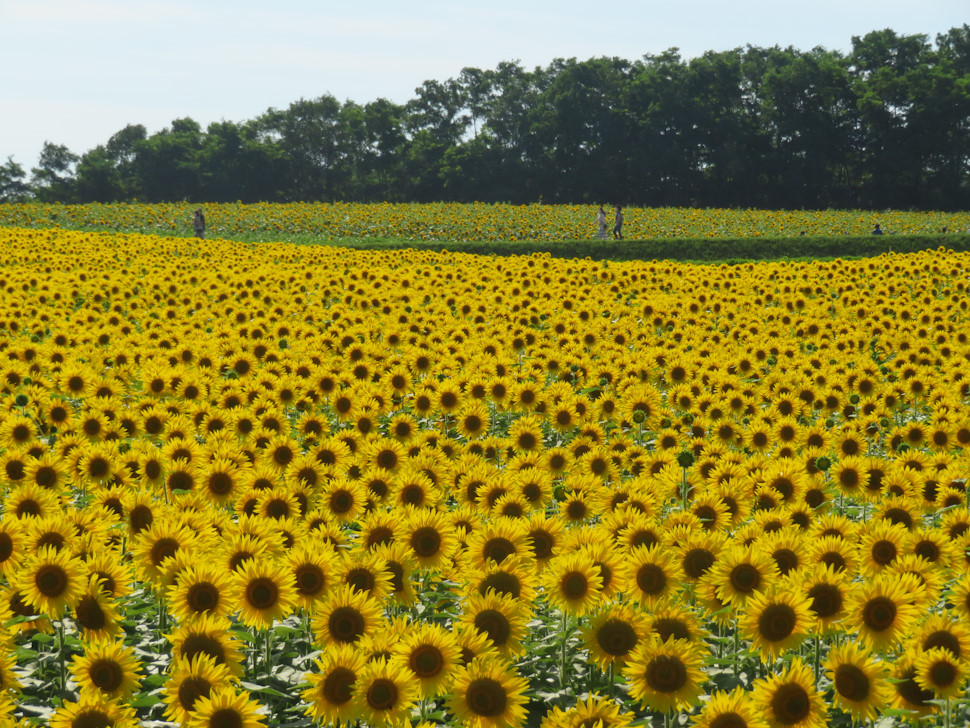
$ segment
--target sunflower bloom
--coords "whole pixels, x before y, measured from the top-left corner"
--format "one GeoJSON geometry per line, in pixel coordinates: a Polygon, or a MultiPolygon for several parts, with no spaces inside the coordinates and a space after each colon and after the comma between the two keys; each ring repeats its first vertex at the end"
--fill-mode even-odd
{"type": "Polygon", "coordinates": [[[847,642],[831,649],[825,664],[826,673],[832,681],[835,703],[858,721],[873,721],[888,706],[892,693],[888,665],[878,660],[862,647],[854,642],[847,642]]]}
{"type": "Polygon", "coordinates": [[[75,605],[83,593],[88,581],[87,572],[82,561],[64,550],[58,551],[49,546],[41,549],[33,556],[26,560],[23,566],[14,576],[10,582],[13,587],[21,590],[27,603],[34,607],[37,612],[55,618],[63,615],[66,609],[75,605]]]}
{"type": "Polygon", "coordinates": [[[755,681],[753,688],[754,701],[770,728],[824,728],[827,724],[827,709],[822,695],[816,690],[814,677],[811,668],[804,664],[799,658],[795,658],[788,667],[768,678],[755,681]]]}
{"type": "Polygon", "coordinates": [[[473,660],[470,664],[458,670],[447,703],[450,711],[466,728],[517,728],[525,723],[528,682],[516,672],[514,666],[501,658],[483,656],[473,660]]]}
{"type": "Polygon", "coordinates": [[[350,644],[336,644],[324,650],[320,658],[315,661],[315,670],[307,673],[304,678],[311,686],[301,693],[303,700],[308,704],[305,713],[322,724],[335,723],[344,721],[349,722],[357,717],[358,707],[353,699],[358,677],[366,661],[365,654],[350,644]]]}
{"type": "Polygon", "coordinates": [[[97,641],[86,645],[84,654],[74,657],[70,669],[75,680],[80,686],[82,693],[96,691],[111,699],[127,699],[137,690],[139,683],[140,662],[135,658],[130,648],[119,642],[97,641]]]}
{"type": "Polygon", "coordinates": [[[186,724],[186,728],[221,728],[225,726],[233,726],[237,728],[258,728],[264,725],[264,716],[260,713],[261,705],[249,697],[249,692],[237,692],[236,688],[231,686],[222,686],[213,689],[208,696],[198,698],[186,724]]]}
{"type": "Polygon", "coordinates": [[[238,593],[237,605],[240,619],[248,626],[260,628],[270,628],[277,621],[286,617],[296,605],[297,597],[292,576],[282,565],[271,561],[262,561],[250,560],[243,563],[233,575],[233,581],[238,593]]]}
{"type": "Polygon", "coordinates": [[[643,642],[635,649],[622,671],[630,686],[630,696],[646,707],[659,712],[667,712],[672,710],[685,711],[697,703],[701,694],[703,653],[700,645],[682,640],[671,640],[663,642],[655,638],[643,642]]]}

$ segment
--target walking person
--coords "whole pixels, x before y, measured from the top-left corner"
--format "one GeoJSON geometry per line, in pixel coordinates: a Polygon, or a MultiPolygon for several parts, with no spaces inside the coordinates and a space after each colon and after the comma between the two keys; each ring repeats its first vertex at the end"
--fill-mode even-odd
{"type": "Polygon", "coordinates": [[[596,222],[598,227],[597,238],[600,239],[607,239],[608,235],[607,230],[607,217],[604,208],[600,206],[596,216],[596,222]]]}
{"type": "Polygon", "coordinates": [[[205,229],[206,225],[203,213],[201,209],[196,209],[194,214],[193,225],[195,233],[195,237],[202,239],[204,239],[205,229]]]}
{"type": "Polygon", "coordinates": [[[618,203],[615,207],[615,218],[613,230],[613,235],[614,239],[623,240],[622,229],[624,219],[621,206],[618,203]]]}

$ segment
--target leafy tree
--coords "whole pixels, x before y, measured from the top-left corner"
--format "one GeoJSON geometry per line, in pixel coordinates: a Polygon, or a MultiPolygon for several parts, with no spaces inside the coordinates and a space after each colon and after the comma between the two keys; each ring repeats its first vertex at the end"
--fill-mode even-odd
{"type": "Polygon", "coordinates": [[[73,185],[75,168],[80,158],[63,145],[57,145],[45,140],[39,159],[37,167],[32,168],[30,185],[36,196],[41,202],[74,202],[74,197],[73,185]]]}
{"type": "Polygon", "coordinates": [[[29,197],[30,189],[26,181],[26,173],[22,165],[14,161],[12,156],[8,156],[7,161],[0,166],[0,203],[13,203],[22,202],[29,197]]]}
{"type": "Polygon", "coordinates": [[[191,200],[200,200],[202,188],[201,152],[204,141],[200,125],[190,118],[175,119],[170,127],[134,143],[133,171],[137,178],[141,194],[145,200],[152,202],[191,200]]]}

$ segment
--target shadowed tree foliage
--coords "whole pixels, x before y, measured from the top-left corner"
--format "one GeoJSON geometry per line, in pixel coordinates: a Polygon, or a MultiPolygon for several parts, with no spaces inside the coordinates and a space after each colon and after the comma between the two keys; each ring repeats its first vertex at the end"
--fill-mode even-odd
{"type": "Polygon", "coordinates": [[[5,200],[28,194],[49,201],[112,201],[136,198],[148,201],[474,201],[592,203],[721,207],[961,209],[970,206],[970,26],[964,25],[937,36],[902,35],[887,29],[852,38],[852,52],[750,46],[683,59],[675,48],[633,61],[618,58],[558,59],[529,71],[513,60],[491,69],[463,68],[456,78],[424,81],[407,103],[340,101],[331,95],[299,100],[241,123],[220,121],[203,130],[193,119],[176,119],[169,128],[148,136],[142,125],[130,125],[82,156],[48,142],[25,190],[22,169],[11,159],[0,170],[0,192],[5,200]]]}

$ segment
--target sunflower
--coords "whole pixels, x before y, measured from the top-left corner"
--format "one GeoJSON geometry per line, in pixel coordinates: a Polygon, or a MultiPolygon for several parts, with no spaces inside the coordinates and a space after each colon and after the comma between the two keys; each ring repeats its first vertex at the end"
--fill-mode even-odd
{"type": "Polygon", "coordinates": [[[23,522],[16,519],[5,518],[0,520],[0,576],[7,576],[17,568],[25,557],[23,531],[23,522]]]}
{"type": "Polygon", "coordinates": [[[755,705],[751,694],[740,687],[736,687],[732,692],[716,691],[712,693],[697,715],[693,717],[692,728],[767,728],[767,723],[755,705]]]}
{"type": "Polygon", "coordinates": [[[835,536],[814,537],[810,542],[809,549],[809,559],[810,563],[820,564],[829,566],[838,571],[854,575],[859,557],[857,544],[850,542],[843,538],[835,536]]]}
{"type": "Polygon", "coordinates": [[[408,545],[420,568],[430,570],[438,570],[448,563],[455,553],[459,545],[446,513],[420,508],[409,508],[404,511],[402,542],[408,545]]]}
{"type": "Polygon", "coordinates": [[[199,463],[198,480],[202,491],[216,506],[222,506],[233,502],[239,493],[241,473],[239,468],[234,461],[225,457],[220,457],[206,463],[199,463]]]}
{"type": "Polygon", "coordinates": [[[914,504],[914,498],[899,496],[892,496],[883,499],[874,516],[876,518],[903,525],[908,530],[912,530],[918,519],[918,510],[914,504]]]}
{"type": "Polygon", "coordinates": [[[676,602],[669,602],[651,611],[648,619],[650,632],[663,642],[671,640],[680,640],[699,644],[710,635],[703,626],[697,612],[694,607],[680,604],[676,602]]]}
{"type": "Polygon", "coordinates": [[[519,675],[513,665],[502,659],[486,655],[474,659],[467,665],[457,670],[447,702],[448,710],[466,728],[518,728],[524,724],[527,714],[526,710],[528,681],[519,675]]]}
{"type": "Polygon", "coordinates": [[[454,634],[440,625],[430,624],[417,624],[407,629],[402,638],[393,649],[392,660],[400,660],[417,681],[420,697],[427,698],[445,695],[461,659],[461,648],[454,634]]]}
{"type": "Polygon", "coordinates": [[[600,601],[603,584],[602,572],[592,559],[583,554],[574,552],[555,557],[547,566],[541,576],[542,583],[551,604],[567,614],[581,616],[594,609],[600,601]]]}
{"type": "Polygon", "coordinates": [[[460,435],[469,440],[475,440],[486,436],[490,429],[491,425],[490,413],[486,405],[480,401],[472,401],[465,404],[456,417],[457,428],[460,435]]]}
{"type": "Polygon", "coordinates": [[[704,677],[701,669],[703,661],[702,648],[697,644],[682,640],[663,641],[654,637],[640,642],[628,659],[622,671],[630,687],[631,697],[652,710],[660,712],[676,711],[686,711],[697,703],[702,692],[701,687],[704,677]]]}
{"type": "Polygon", "coordinates": [[[940,569],[947,569],[953,564],[957,562],[957,550],[953,544],[940,529],[922,527],[906,534],[904,548],[906,552],[917,556],[940,569]]]}
{"type": "Polygon", "coordinates": [[[912,718],[920,719],[937,713],[939,709],[935,702],[935,695],[933,691],[924,687],[917,682],[918,671],[915,665],[915,658],[908,653],[904,653],[893,662],[891,683],[893,688],[892,703],[893,708],[910,713],[912,718]]]}
{"type": "Polygon", "coordinates": [[[104,728],[135,728],[138,724],[135,711],[132,707],[117,702],[97,693],[82,694],[77,702],[67,701],[55,710],[49,721],[50,728],[88,728],[95,725],[104,728]]]}
{"type": "Polygon", "coordinates": [[[826,634],[834,630],[845,614],[850,591],[849,578],[843,571],[839,571],[827,564],[818,564],[788,578],[794,588],[799,589],[810,602],[809,609],[814,618],[814,628],[817,634],[826,634]]]}
{"type": "Polygon", "coordinates": [[[346,478],[335,478],[328,481],[321,489],[319,500],[319,506],[335,522],[343,524],[353,522],[363,513],[366,503],[366,493],[362,484],[358,481],[353,481],[346,478]]]}
{"type": "Polygon", "coordinates": [[[538,415],[526,415],[514,421],[509,429],[508,442],[517,452],[541,450],[543,445],[542,421],[538,415]]]}
{"type": "Polygon", "coordinates": [[[346,584],[356,591],[364,593],[376,601],[382,601],[390,591],[392,587],[392,574],[386,569],[386,561],[374,551],[367,550],[362,548],[355,548],[344,553],[342,558],[336,559],[333,571],[333,580],[335,584],[346,584]]]}
{"type": "Polygon", "coordinates": [[[199,655],[207,655],[218,665],[223,665],[236,677],[241,677],[243,673],[242,657],[239,642],[232,632],[232,625],[228,619],[204,613],[194,619],[182,623],[167,637],[172,646],[172,661],[183,659],[191,661],[199,655]]]}
{"type": "Polygon", "coordinates": [[[366,662],[365,655],[353,646],[346,644],[338,644],[325,649],[320,657],[315,660],[315,670],[305,674],[305,681],[311,686],[302,692],[301,697],[307,705],[305,713],[321,724],[349,723],[357,717],[357,706],[353,700],[358,677],[366,662]]]}
{"type": "Polygon", "coordinates": [[[831,648],[825,663],[826,672],[833,685],[835,704],[848,713],[857,721],[873,721],[888,705],[892,695],[888,665],[872,656],[866,649],[851,641],[831,648]]]}
{"type": "Polygon", "coordinates": [[[199,696],[195,701],[193,710],[189,714],[186,728],[258,728],[265,725],[261,704],[249,697],[249,691],[239,692],[231,684],[217,687],[213,687],[207,696],[199,696]]]}
{"type": "Polygon", "coordinates": [[[410,466],[401,470],[393,480],[392,490],[388,500],[393,506],[434,509],[442,498],[440,490],[426,473],[416,467],[410,466]]]}
{"type": "Polygon", "coordinates": [[[372,598],[365,592],[360,592],[347,585],[341,585],[332,590],[318,606],[312,624],[314,634],[321,645],[325,647],[331,644],[354,644],[366,635],[371,634],[380,627],[382,621],[381,603],[372,598]]]}
{"type": "Polygon", "coordinates": [[[676,555],[684,579],[689,582],[696,582],[702,578],[706,578],[722,556],[727,540],[722,533],[699,530],[687,529],[685,538],[679,542],[664,544],[664,548],[670,548],[676,555]]]}
{"type": "Polygon", "coordinates": [[[11,578],[11,586],[22,593],[26,602],[35,608],[35,612],[56,618],[62,616],[68,608],[73,607],[81,597],[87,584],[87,572],[82,561],[64,550],[58,551],[47,545],[25,560],[22,566],[11,578]]]}
{"type": "Polygon", "coordinates": [[[84,654],[74,656],[69,670],[83,693],[98,692],[111,699],[127,699],[138,689],[141,664],[134,656],[130,647],[126,647],[123,643],[99,640],[86,644],[84,654]]]}
{"type": "Polygon", "coordinates": [[[922,689],[932,692],[937,699],[950,699],[963,692],[966,684],[967,672],[965,661],[959,660],[948,650],[942,647],[934,647],[919,654],[915,661],[915,680],[922,689]]]}
{"type": "Polygon", "coordinates": [[[226,664],[218,664],[213,657],[207,654],[201,653],[190,659],[176,658],[169,669],[169,678],[163,687],[162,698],[166,706],[165,717],[174,722],[183,724],[187,722],[199,698],[208,697],[213,689],[226,686],[235,679],[226,664]]]}
{"type": "Polygon", "coordinates": [[[598,610],[589,618],[588,626],[582,627],[581,632],[592,661],[605,671],[612,665],[614,669],[621,668],[638,644],[649,635],[649,627],[646,617],[631,605],[611,604],[598,610]]]}
{"type": "Polygon", "coordinates": [[[285,567],[292,575],[298,605],[312,612],[320,601],[325,597],[333,582],[336,565],[336,556],[332,548],[321,548],[314,544],[307,543],[297,545],[284,556],[285,567]]]}
{"type": "Polygon", "coordinates": [[[641,546],[630,550],[623,562],[627,573],[625,580],[630,586],[630,595],[640,604],[651,607],[656,605],[670,596],[677,586],[676,559],[672,553],[657,543],[648,547],[641,546]]]}
{"type": "Polygon", "coordinates": [[[60,492],[65,486],[67,482],[67,472],[62,459],[52,453],[46,452],[38,458],[30,460],[26,465],[24,481],[56,493],[60,492]]]}
{"type": "Polygon", "coordinates": [[[489,561],[499,565],[507,558],[528,554],[528,525],[516,519],[497,518],[468,536],[466,553],[474,567],[483,567],[489,561]]]}
{"type": "Polygon", "coordinates": [[[273,561],[252,559],[244,562],[232,575],[232,581],[238,593],[237,606],[240,620],[248,626],[269,629],[277,621],[286,617],[296,605],[297,595],[292,576],[283,565],[273,561]]]}
{"type": "Polygon", "coordinates": [[[718,586],[718,595],[725,603],[743,605],[758,591],[766,591],[779,577],[778,567],[771,555],[757,547],[744,547],[732,546],[722,555],[706,578],[718,586]]]}
{"type": "Polygon", "coordinates": [[[133,552],[133,557],[139,578],[160,585],[165,572],[164,562],[173,557],[180,549],[190,549],[198,540],[196,533],[185,525],[171,518],[154,521],[149,527],[141,531],[136,537],[133,552]]]}
{"type": "Polygon", "coordinates": [[[411,679],[401,664],[381,659],[377,659],[365,663],[357,675],[354,685],[354,701],[357,713],[368,725],[381,726],[389,726],[398,724],[408,716],[412,707],[418,699],[418,688],[415,680],[411,679]]]}
{"type": "Polygon", "coordinates": [[[565,710],[554,704],[551,709],[543,718],[540,728],[582,728],[586,726],[600,726],[604,728],[629,728],[637,717],[633,713],[625,711],[613,700],[594,692],[588,693],[586,697],[577,699],[576,703],[565,710]]]}
{"type": "Polygon", "coordinates": [[[869,573],[874,575],[890,566],[902,553],[905,539],[908,533],[904,526],[883,520],[878,520],[865,524],[859,543],[859,551],[863,561],[863,568],[869,573]]]}
{"type": "MultiPolygon", "coordinates": [[[[54,513],[61,508],[61,500],[59,495],[31,483],[11,486],[4,497],[3,512],[21,520],[54,513]]],[[[6,459],[6,464],[10,466],[10,461],[6,459]]],[[[1,468],[4,463],[0,463],[1,468]]]]}
{"type": "Polygon", "coordinates": [[[495,650],[508,658],[523,653],[522,641],[526,633],[526,626],[531,615],[531,611],[528,606],[511,597],[490,592],[483,596],[472,591],[468,596],[459,620],[462,627],[476,629],[487,636],[495,650]]]}
{"type": "Polygon", "coordinates": [[[73,608],[75,624],[82,630],[85,640],[102,640],[113,639],[123,631],[122,620],[117,602],[103,591],[101,579],[95,575],[91,575],[88,579],[86,588],[81,594],[73,608]]]}
{"type": "Polygon", "coordinates": [[[463,573],[469,588],[484,596],[490,591],[529,603],[535,599],[536,593],[535,563],[527,555],[507,557],[500,565],[492,561],[486,561],[484,566],[464,568],[463,573]]]}
{"type": "MultiPolygon", "coordinates": [[[[228,541],[222,548],[217,557],[231,571],[238,571],[246,562],[256,559],[261,559],[271,556],[271,550],[266,540],[267,535],[263,533],[256,535],[238,532],[228,534],[228,541]]],[[[240,518],[240,523],[244,522],[240,518]]]]}
{"type": "Polygon", "coordinates": [[[915,585],[890,574],[877,576],[856,586],[850,594],[846,606],[846,623],[856,629],[861,640],[874,650],[885,651],[892,649],[910,632],[918,616],[918,610],[914,603],[917,596],[908,590],[915,585]]]}
{"type": "Polygon", "coordinates": [[[207,613],[220,617],[226,617],[237,602],[236,586],[229,574],[210,563],[193,563],[180,573],[174,584],[168,588],[167,593],[169,608],[174,617],[180,621],[188,620],[200,614],[207,613]]]}
{"type": "Polygon", "coordinates": [[[412,606],[417,598],[412,577],[419,567],[410,550],[405,544],[398,542],[392,542],[379,545],[373,552],[385,563],[385,571],[390,574],[390,588],[389,597],[398,604],[404,606],[412,606]]]}
{"type": "Polygon", "coordinates": [[[811,669],[796,657],[784,670],[769,677],[756,680],[753,687],[753,699],[770,728],[824,728],[827,724],[827,709],[822,695],[816,690],[814,677],[811,669]]]}
{"type": "Polygon", "coordinates": [[[752,642],[759,652],[763,662],[769,663],[785,652],[797,646],[812,629],[814,625],[810,610],[812,602],[805,596],[783,588],[774,588],[767,592],[758,592],[745,602],[743,613],[738,624],[743,635],[752,642]]]}

